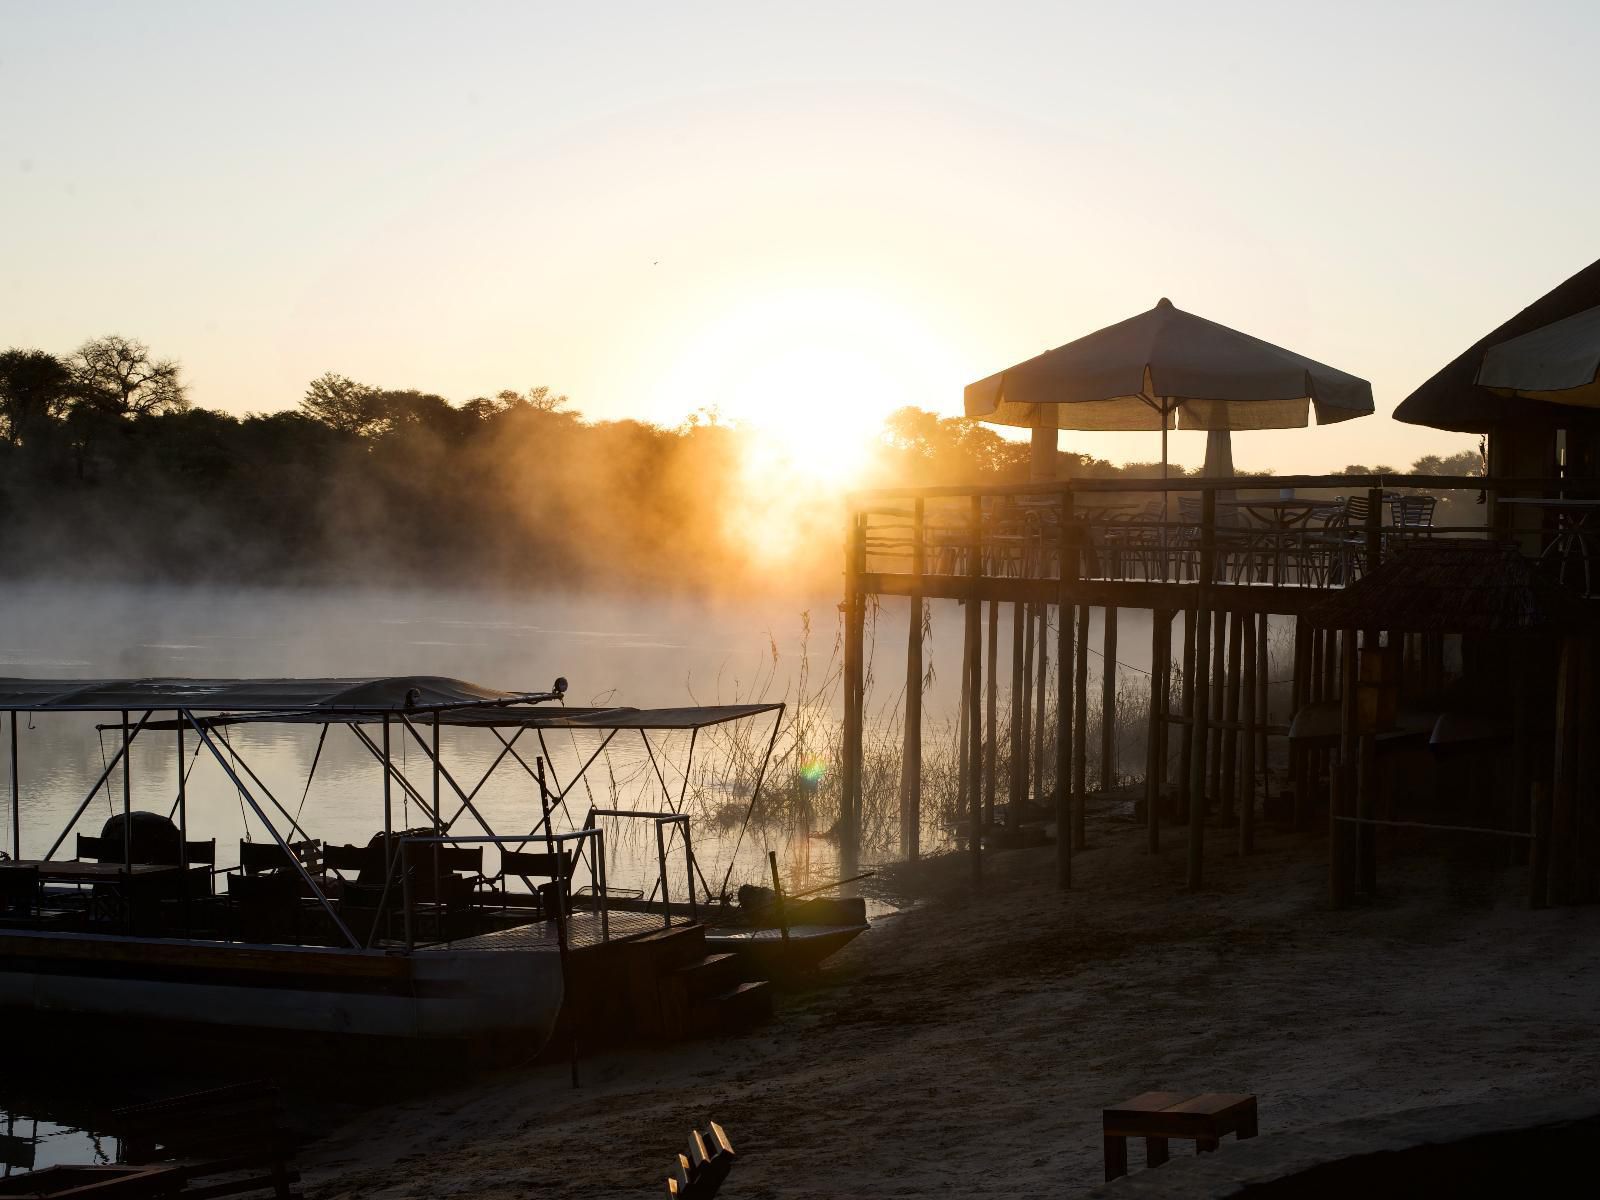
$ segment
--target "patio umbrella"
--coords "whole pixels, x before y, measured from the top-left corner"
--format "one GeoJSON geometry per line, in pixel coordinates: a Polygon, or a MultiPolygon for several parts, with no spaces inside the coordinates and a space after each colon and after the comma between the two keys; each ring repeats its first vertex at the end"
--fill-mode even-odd
{"type": "Polygon", "coordinates": [[[1475,382],[1499,395],[1600,409],[1600,305],[1584,310],[1486,349],[1475,382]]]}
{"type": "Polygon", "coordinates": [[[1168,429],[1249,430],[1307,426],[1313,411],[1320,425],[1372,414],[1375,409],[1369,382],[1180,309],[1163,297],[1153,309],[1030,359],[966,387],[965,415],[990,422],[1031,428],[1040,425],[1092,431],[1161,430],[1163,474],[1166,478],[1168,429]]]}

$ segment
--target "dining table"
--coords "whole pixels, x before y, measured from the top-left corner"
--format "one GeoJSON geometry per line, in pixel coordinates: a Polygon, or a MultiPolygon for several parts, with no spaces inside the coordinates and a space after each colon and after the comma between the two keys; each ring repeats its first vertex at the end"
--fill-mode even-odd
{"type": "Polygon", "coordinates": [[[1540,552],[1539,562],[1555,562],[1558,579],[1566,583],[1569,565],[1576,561],[1582,572],[1583,594],[1593,594],[1593,556],[1591,540],[1600,536],[1600,527],[1590,527],[1591,519],[1600,508],[1600,498],[1580,497],[1502,497],[1495,502],[1500,505],[1545,510],[1555,514],[1557,525],[1554,536],[1540,552]]]}

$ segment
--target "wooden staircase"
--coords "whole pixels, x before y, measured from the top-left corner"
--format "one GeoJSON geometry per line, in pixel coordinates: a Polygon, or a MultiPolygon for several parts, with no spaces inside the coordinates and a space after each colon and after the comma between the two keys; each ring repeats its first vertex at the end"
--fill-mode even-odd
{"type": "Polygon", "coordinates": [[[581,1043],[590,1046],[635,1040],[678,1040],[742,1030],[770,1018],[773,1009],[770,983],[741,981],[735,955],[707,953],[704,925],[679,925],[625,941],[577,950],[570,954],[566,1001],[552,1046],[566,1045],[575,1031],[581,1043]]]}

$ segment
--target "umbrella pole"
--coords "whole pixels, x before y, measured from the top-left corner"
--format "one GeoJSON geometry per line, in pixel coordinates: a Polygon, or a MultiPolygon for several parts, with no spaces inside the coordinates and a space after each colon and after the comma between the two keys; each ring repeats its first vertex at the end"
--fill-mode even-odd
{"type": "Polygon", "coordinates": [[[1169,576],[1168,542],[1169,494],[1165,486],[1168,478],[1168,413],[1165,405],[1161,403],[1158,407],[1161,423],[1161,476],[1163,484],[1162,495],[1161,562],[1161,580],[1166,581],[1169,576]]]}

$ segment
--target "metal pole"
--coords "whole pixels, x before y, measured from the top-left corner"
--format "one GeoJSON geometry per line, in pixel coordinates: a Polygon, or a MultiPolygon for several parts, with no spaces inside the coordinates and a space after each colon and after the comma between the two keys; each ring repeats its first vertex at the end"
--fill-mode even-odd
{"type": "Polygon", "coordinates": [[[662,896],[664,922],[669,928],[671,923],[670,908],[670,903],[666,865],[666,854],[663,822],[657,819],[655,826],[658,854],[658,870],[662,896]]]}
{"type": "Polygon", "coordinates": [[[392,864],[392,850],[391,846],[392,828],[392,766],[390,736],[390,718],[386,713],[382,720],[382,731],[381,748],[384,770],[383,792],[384,822],[383,832],[385,862],[392,864]]]}
{"type": "MultiPolygon", "coordinates": [[[[178,779],[177,807],[180,837],[180,853],[183,909],[185,935],[190,934],[190,896],[191,880],[188,853],[185,761],[184,726],[180,712],[175,711],[176,727],[176,763],[178,779]]],[[[214,861],[207,866],[208,871],[214,868],[214,861]]]]}
{"type": "Polygon", "coordinates": [[[87,808],[122,760],[132,739],[137,736],[153,714],[147,711],[124,743],[103,770],[95,783],[44,857],[46,861],[50,860],[80,819],[87,808]]]}
{"type": "Polygon", "coordinates": [[[348,929],[302,862],[268,818],[203,726],[189,710],[180,710],[182,716],[196,732],[202,743],[218,762],[241,796],[253,810],[305,883],[353,948],[359,949],[363,946],[348,929]]]}
{"type": "Polygon", "coordinates": [[[18,766],[19,761],[18,748],[18,713],[14,710],[12,714],[10,741],[10,774],[12,810],[12,856],[14,860],[20,859],[20,800],[18,766]]]}

